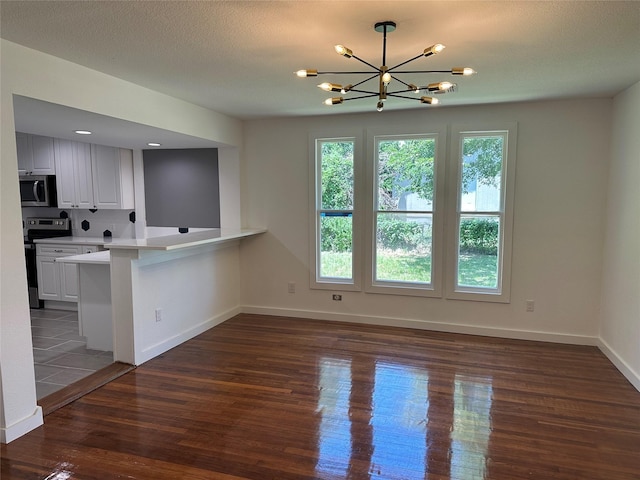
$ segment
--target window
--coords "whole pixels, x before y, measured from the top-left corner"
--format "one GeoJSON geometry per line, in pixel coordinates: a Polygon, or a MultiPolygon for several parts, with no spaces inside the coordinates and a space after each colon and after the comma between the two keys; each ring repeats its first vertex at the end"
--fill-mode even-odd
{"type": "Polygon", "coordinates": [[[439,294],[439,273],[438,262],[440,258],[440,244],[437,240],[439,213],[440,206],[437,198],[440,188],[437,181],[439,153],[439,134],[424,134],[420,135],[378,135],[373,137],[374,171],[371,180],[373,187],[373,206],[371,228],[373,247],[371,251],[371,278],[367,280],[368,291],[384,293],[395,293],[415,295],[439,294]]]}
{"type": "Polygon", "coordinates": [[[367,292],[441,297],[446,288],[446,298],[509,302],[509,294],[514,172],[515,126],[501,129],[453,129],[447,151],[445,128],[423,133],[367,132],[368,150],[366,158],[358,154],[364,148],[361,136],[331,138],[311,135],[310,139],[313,174],[311,180],[313,221],[311,227],[312,249],[312,288],[360,290],[362,262],[367,292]]]}
{"type": "Polygon", "coordinates": [[[359,274],[358,256],[354,254],[354,238],[359,238],[354,233],[355,180],[354,176],[355,138],[314,139],[314,163],[315,179],[313,187],[315,208],[314,213],[315,220],[312,231],[315,242],[315,257],[312,262],[314,277],[311,284],[317,288],[334,288],[335,284],[340,284],[342,289],[357,289],[359,284],[356,280],[356,269],[359,274]]]}
{"type": "Polygon", "coordinates": [[[449,298],[502,301],[509,302],[509,290],[514,169],[514,159],[510,159],[510,143],[515,143],[515,126],[510,134],[510,129],[491,131],[456,130],[452,137],[452,156],[455,160],[451,174],[455,179],[454,198],[450,197],[449,208],[456,211],[451,215],[449,224],[456,230],[449,232],[449,244],[451,248],[447,264],[450,275],[447,294],[449,298]]]}

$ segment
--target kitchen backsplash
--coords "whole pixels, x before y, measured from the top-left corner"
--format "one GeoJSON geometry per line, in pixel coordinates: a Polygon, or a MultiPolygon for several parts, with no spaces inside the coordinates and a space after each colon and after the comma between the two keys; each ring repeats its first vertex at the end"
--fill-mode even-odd
{"type": "Polygon", "coordinates": [[[106,232],[110,232],[113,238],[135,238],[135,212],[132,210],[98,210],[93,212],[89,210],[65,209],[38,207],[22,207],[23,222],[27,217],[47,217],[58,218],[66,216],[71,219],[72,233],[75,236],[90,237],[104,237],[106,232]]]}

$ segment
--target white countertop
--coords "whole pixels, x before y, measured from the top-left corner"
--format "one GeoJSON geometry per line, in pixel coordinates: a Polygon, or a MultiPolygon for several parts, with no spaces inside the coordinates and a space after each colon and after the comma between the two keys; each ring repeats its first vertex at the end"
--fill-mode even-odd
{"type": "MultiPolygon", "coordinates": [[[[121,238],[107,239],[100,237],[88,237],[70,236],[35,240],[36,243],[45,244],[97,245],[101,245],[108,249],[164,250],[173,250],[185,248],[212,243],[218,243],[248,237],[266,232],[266,229],[209,229],[179,234],[168,235],[137,239],[125,239],[121,238]]],[[[63,257],[67,259],[73,257],[63,257]]],[[[80,257],[85,255],[77,255],[80,257]]]]}
{"type": "Polygon", "coordinates": [[[56,262],[63,263],[86,264],[91,264],[110,265],[110,251],[106,250],[107,251],[102,251],[78,255],[56,258],[56,262]]]}
{"type": "Polygon", "coordinates": [[[161,236],[142,239],[114,239],[112,242],[103,244],[105,248],[114,249],[160,250],[173,250],[213,243],[218,243],[248,237],[266,232],[266,229],[213,229],[205,231],[189,232],[184,234],[180,234],[161,236]]]}
{"type": "Polygon", "coordinates": [[[33,243],[42,244],[58,244],[81,245],[104,245],[110,241],[102,237],[92,237],[70,236],[66,236],[64,237],[55,237],[51,238],[35,239],[33,243]]]}

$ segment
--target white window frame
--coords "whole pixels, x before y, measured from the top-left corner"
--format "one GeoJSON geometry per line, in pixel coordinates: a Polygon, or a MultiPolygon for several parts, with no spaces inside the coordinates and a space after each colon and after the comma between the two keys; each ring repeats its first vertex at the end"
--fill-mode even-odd
{"type": "Polygon", "coordinates": [[[366,164],[366,192],[367,204],[365,229],[369,238],[365,247],[365,279],[366,291],[370,293],[433,297],[442,297],[444,245],[444,218],[445,166],[447,142],[447,131],[445,126],[440,128],[400,129],[387,128],[383,129],[367,129],[367,159],[371,159],[366,164]],[[434,166],[434,194],[432,212],[432,227],[431,282],[428,284],[412,282],[386,281],[375,279],[376,224],[378,180],[378,167],[377,148],[379,140],[403,138],[432,138],[436,139],[434,166]]]}
{"type": "Polygon", "coordinates": [[[369,293],[431,297],[488,302],[510,303],[511,268],[517,139],[517,123],[495,124],[481,122],[472,125],[434,126],[424,125],[420,128],[373,128],[364,130],[309,132],[309,254],[310,288],[315,289],[350,291],[363,291],[369,293]],[[406,282],[374,281],[375,221],[375,209],[377,186],[376,137],[389,137],[436,136],[435,187],[433,218],[432,278],[430,285],[406,282]],[[488,135],[506,133],[506,138],[501,179],[501,219],[499,261],[499,289],[456,287],[458,245],[458,216],[460,212],[460,178],[461,141],[465,134],[488,135]],[[320,239],[319,209],[321,197],[320,184],[319,141],[354,141],[354,181],[352,279],[319,277],[320,239]]]}
{"type": "Polygon", "coordinates": [[[448,171],[447,184],[449,188],[447,198],[447,220],[446,291],[446,297],[450,299],[505,303],[510,303],[511,265],[513,229],[513,220],[516,159],[517,123],[494,125],[480,123],[475,125],[456,126],[452,128],[449,152],[450,163],[448,171]],[[477,287],[457,286],[457,275],[459,232],[458,223],[460,216],[470,212],[461,212],[460,202],[462,185],[461,175],[462,142],[465,136],[490,136],[493,135],[504,135],[503,165],[501,175],[501,187],[500,212],[489,212],[500,215],[498,263],[498,285],[496,289],[477,287]]]}
{"type": "Polygon", "coordinates": [[[337,136],[335,132],[312,132],[309,136],[309,203],[310,219],[309,226],[310,250],[309,254],[310,288],[315,289],[350,291],[362,291],[362,285],[362,246],[363,219],[361,202],[363,176],[361,172],[362,168],[363,132],[359,130],[350,132],[341,131],[337,136]],[[338,142],[349,141],[354,141],[354,156],[353,160],[354,176],[354,201],[352,219],[352,278],[320,277],[320,220],[321,200],[321,166],[320,143],[332,141],[338,142]]]}

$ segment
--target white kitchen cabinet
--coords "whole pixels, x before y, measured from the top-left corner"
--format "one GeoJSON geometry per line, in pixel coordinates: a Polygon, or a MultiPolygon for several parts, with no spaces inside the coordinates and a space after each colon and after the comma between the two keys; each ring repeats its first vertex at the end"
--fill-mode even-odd
{"type": "Polygon", "coordinates": [[[16,132],[16,139],[19,175],[52,175],[56,173],[55,169],[54,138],[20,132],[16,132]]]}
{"type": "Polygon", "coordinates": [[[61,139],[54,139],[55,150],[56,182],[59,208],[74,208],[91,209],[96,208],[94,202],[91,157],[91,144],[77,142],[61,139]]]}
{"type": "Polygon", "coordinates": [[[92,145],[91,155],[92,159],[92,170],[94,203],[96,209],[134,209],[133,159],[131,150],[97,145],[92,145]]]}
{"type": "Polygon", "coordinates": [[[60,301],[78,302],[78,293],[79,287],[78,282],[79,280],[78,269],[76,265],[61,263],[56,262],[59,270],[60,280],[60,301]]]}
{"type": "Polygon", "coordinates": [[[38,298],[44,300],[60,300],[60,276],[58,266],[55,262],[55,257],[43,256],[37,256],[36,258],[38,290],[38,298]]]}
{"type": "Polygon", "coordinates": [[[134,190],[132,150],[76,142],[60,139],[55,139],[55,160],[57,172],[58,206],[62,208],[95,209],[134,209],[134,190]]]}
{"type": "Polygon", "coordinates": [[[36,261],[38,281],[38,290],[39,298],[43,300],[51,300],[71,302],[77,302],[78,298],[78,270],[77,265],[56,262],[57,258],[85,253],[97,252],[98,247],[93,245],[47,244],[38,244],[36,247],[36,261]]]}

